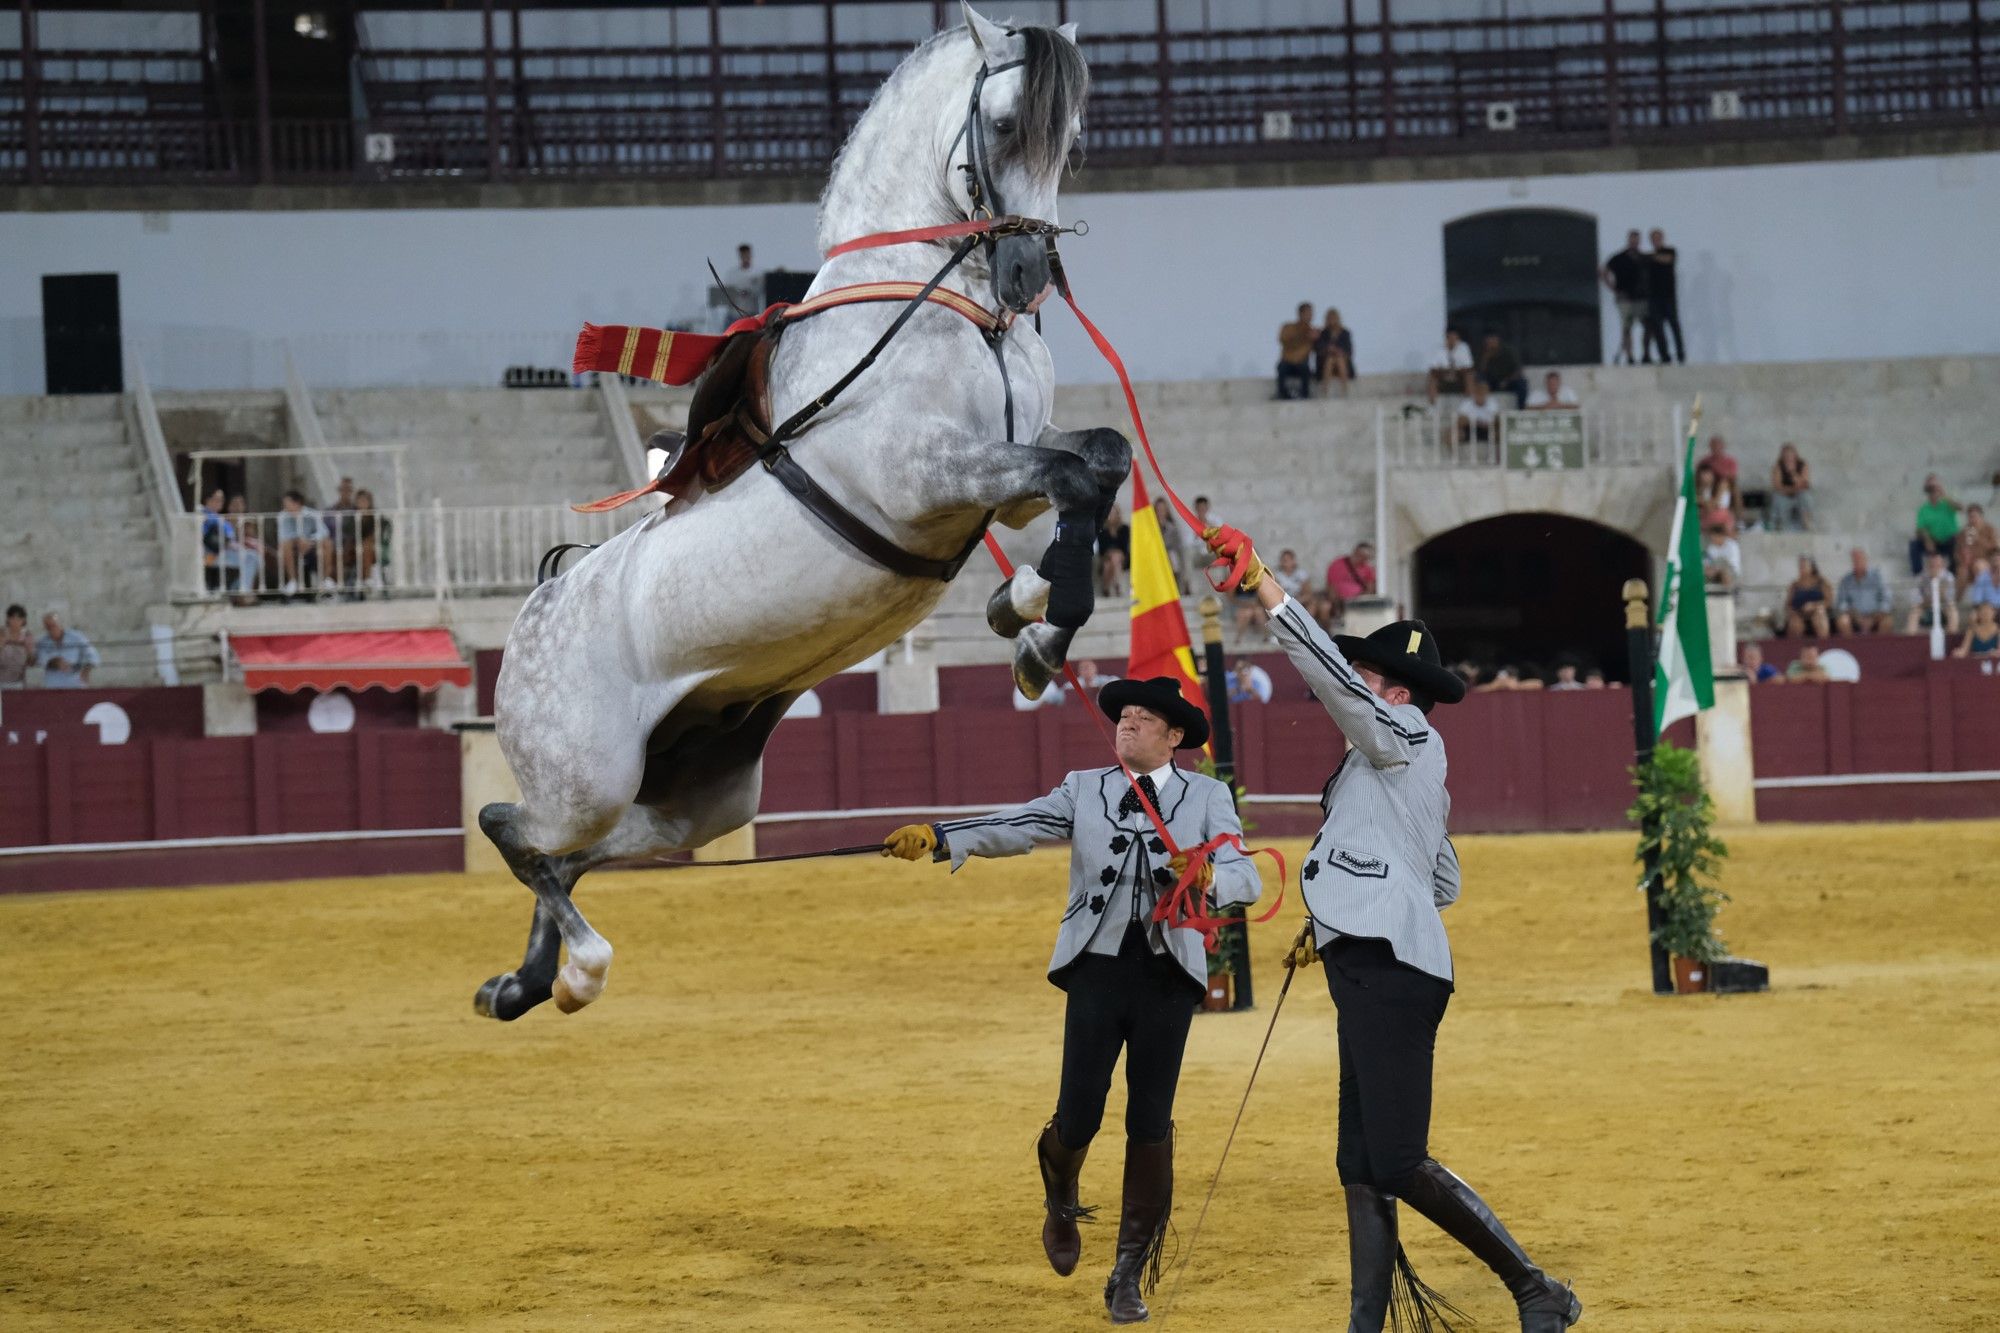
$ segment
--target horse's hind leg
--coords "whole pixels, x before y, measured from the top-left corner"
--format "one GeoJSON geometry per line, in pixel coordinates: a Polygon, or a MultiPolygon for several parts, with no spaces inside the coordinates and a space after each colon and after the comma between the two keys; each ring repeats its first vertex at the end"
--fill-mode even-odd
{"type": "Polygon", "coordinates": [[[521,969],[489,979],[474,997],[477,1012],[508,1021],[552,996],[564,1012],[573,1012],[594,1000],[603,988],[612,956],[611,946],[592,928],[572,900],[569,890],[593,862],[580,855],[551,856],[537,851],[520,832],[520,806],[498,802],[482,808],[479,824],[517,877],[534,892],[538,905],[521,969]],[[569,964],[558,969],[559,948],[568,947],[569,964]]]}

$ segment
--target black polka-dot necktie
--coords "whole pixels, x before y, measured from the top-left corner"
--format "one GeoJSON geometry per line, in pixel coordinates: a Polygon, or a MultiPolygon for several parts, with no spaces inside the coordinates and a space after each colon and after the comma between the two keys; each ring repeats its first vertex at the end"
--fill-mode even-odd
{"type": "Polygon", "coordinates": [[[1140,803],[1139,792],[1143,791],[1147,800],[1155,811],[1159,811],[1159,797],[1151,775],[1140,775],[1137,780],[1137,790],[1129,787],[1120,804],[1119,811],[1121,816],[1141,813],[1144,808],[1140,803]]]}

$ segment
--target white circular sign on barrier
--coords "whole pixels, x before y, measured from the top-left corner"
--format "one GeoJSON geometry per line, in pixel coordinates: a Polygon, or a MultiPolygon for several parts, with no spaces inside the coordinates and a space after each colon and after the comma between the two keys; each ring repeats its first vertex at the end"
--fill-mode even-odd
{"type": "Polygon", "coordinates": [[[356,712],[353,702],[344,692],[335,691],[317,695],[308,707],[307,720],[310,729],[316,733],[344,733],[352,730],[356,719],[356,712]]]}
{"type": "Polygon", "coordinates": [[[119,745],[128,742],[131,732],[131,722],[129,716],[121,706],[108,701],[100,701],[89,708],[83,718],[84,724],[96,726],[99,730],[99,743],[103,745],[119,745]]]}

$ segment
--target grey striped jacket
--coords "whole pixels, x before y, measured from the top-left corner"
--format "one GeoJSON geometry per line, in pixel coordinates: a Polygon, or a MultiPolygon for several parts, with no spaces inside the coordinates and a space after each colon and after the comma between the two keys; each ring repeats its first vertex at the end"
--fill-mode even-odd
{"type": "Polygon", "coordinates": [[[1351,745],[1322,794],[1323,822],[1300,869],[1304,896],[1320,948],[1340,934],[1386,940],[1400,961],[1448,981],[1453,977],[1450,944],[1439,913],[1460,895],[1459,864],[1446,832],[1450,804],[1444,743],[1415,704],[1391,707],[1376,696],[1308,613],[1288,597],[1272,615],[1273,629],[1292,662],[1351,745]]]}
{"type": "MultiPolygon", "coordinates": [[[[1158,953],[1164,947],[1197,986],[1206,987],[1207,972],[1200,932],[1185,927],[1165,930],[1149,921],[1159,896],[1173,882],[1164,845],[1144,811],[1120,814],[1120,806],[1130,786],[1119,767],[1071,772],[1050,794],[985,816],[937,823],[940,858],[948,856],[954,872],[971,856],[1001,857],[1025,853],[1038,844],[1070,841],[1069,894],[1049,966],[1050,981],[1062,987],[1062,972],[1087,950],[1115,953],[1128,925],[1137,921],[1158,953]]],[[[1221,781],[1176,767],[1159,789],[1158,808],[1176,845],[1188,849],[1223,833],[1242,833],[1229,788],[1221,781]]],[[[1217,906],[1254,902],[1262,884],[1253,861],[1232,847],[1216,852],[1211,900],[1217,906]]]]}

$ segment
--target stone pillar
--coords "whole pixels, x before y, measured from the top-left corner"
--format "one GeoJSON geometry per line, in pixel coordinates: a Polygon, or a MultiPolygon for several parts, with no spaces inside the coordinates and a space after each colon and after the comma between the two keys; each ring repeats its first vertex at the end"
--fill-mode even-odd
{"type": "Polygon", "coordinates": [[[692,859],[697,862],[744,859],[757,855],[754,823],[749,823],[693,851],[692,859]]]}
{"type": "Polygon", "coordinates": [[[237,680],[203,684],[203,735],[210,737],[250,736],[258,733],[255,695],[237,680]]]}
{"type": "Polygon", "coordinates": [[[1717,675],[1734,669],[1737,661],[1736,642],[1736,600],[1734,591],[1711,590],[1705,598],[1712,668],[1717,675]]]}
{"type": "Polygon", "coordinates": [[[1340,632],[1353,636],[1364,637],[1394,622],[1396,605],[1393,599],[1382,596],[1364,596],[1348,601],[1340,632]]]}
{"type": "Polygon", "coordinates": [[[900,646],[890,649],[877,673],[878,691],[878,714],[933,713],[940,709],[939,677],[935,654],[928,648],[919,651],[900,646]]]}
{"type": "Polygon", "coordinates": [[[519,801],[520,792],[500,749],[492,721],[478,720],[457,724],[461,753],[461,805],[465,839],[464,867],[467,873],[510,875],[500,855],[478,825],[478,813],[487,803],[519,801]]]}
{"type": "Polygon", "coordinates": [[[1750,682],[1737,675],[1715,679],[1715,706],[1696,715],[1696,737],[1702,780],[1715,805],[1717,821],[1724,826],[1753,824],[1757,821],[1754,791],[1754,757],[1750,725],[1750,682]]]}
{"type": "Polygon", "coordinates": [[[445,730],[474,719],[476,703],[476,691],[469,687],[462,687],[447,683],[420,697],[420,721],[424,727],[445,730]]]}

